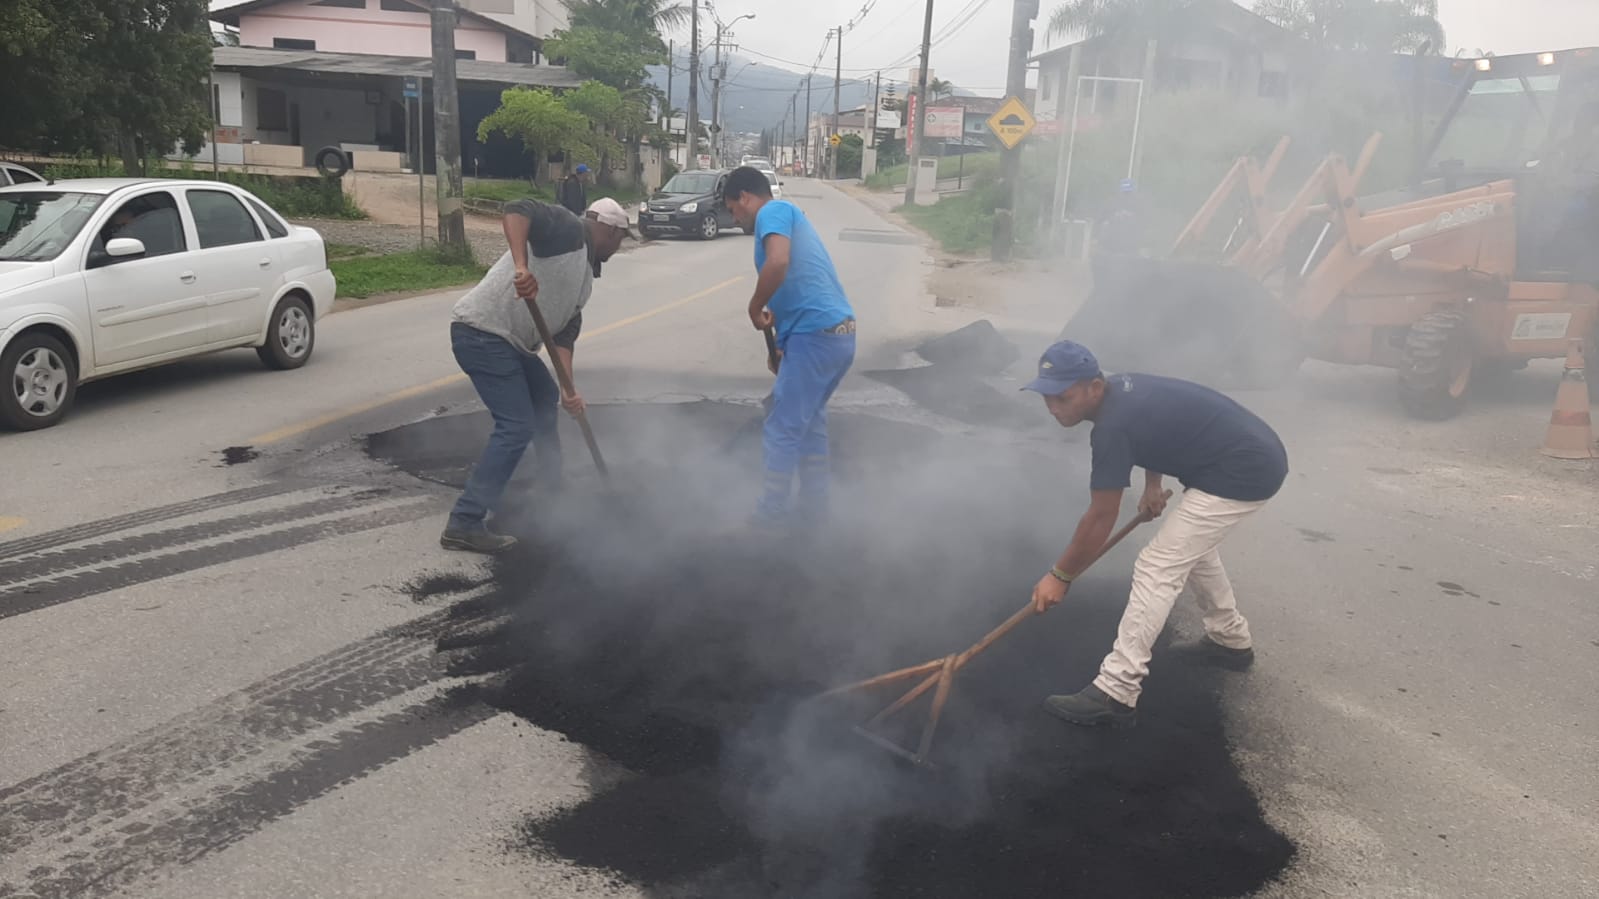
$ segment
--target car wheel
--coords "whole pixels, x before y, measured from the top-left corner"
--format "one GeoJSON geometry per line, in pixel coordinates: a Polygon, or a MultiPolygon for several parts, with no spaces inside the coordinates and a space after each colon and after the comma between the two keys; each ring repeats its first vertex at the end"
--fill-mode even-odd
{"type": "Polygon", "coordinates": [[[702,219],[700,229],[700,235],[703,240],[713,240],[720,235],[720,224],[715,214],[711,213],[706,215],[702,219]]]}
{"type": "Polygon", "coordinates": [[[258,355],[267,367],[278,370],[288,370],[303,366],[310,357],[314,346],[315,334],[314,321],[309,307],[301,297],[291,294],[282,299],[274,311],[269,326],[265,344],[257,349],[258,355]]]}
{"type": "Polygon", "coordinates": [[[0,357],[0,372],[4,375],[6,389],[0,393],[0,419],[10,428],[21,431],[36,430],[53,426],[61,420],[74,401],[78,380],[73,356],[59,340],[43,332],[25,333],[11,343],[0,357]]]}

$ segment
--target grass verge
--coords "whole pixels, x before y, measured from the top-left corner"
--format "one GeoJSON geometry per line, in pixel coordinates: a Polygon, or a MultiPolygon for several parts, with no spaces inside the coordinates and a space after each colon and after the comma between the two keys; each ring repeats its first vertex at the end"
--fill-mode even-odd
{"type": "Polygon", "coordinates": [[[334,244],[328,247],[329,265],[337,280],[337,296],[359,299],[379,294],[453,287],[471,283],[481,278],[487,267],[475,262],[444,258],[433,249],[409,251],[383,255],[355,252],[358,248],[334,244]]]}
{"type": "MultiPolygon", "coordinates": [[[[942,157],[939,162],[938,179],[942,180],[963,177],[969,179],[981,177],[990,178],[997,173],[999,153],[973,153],[966,155],[963,168],[960,155],[942,157]]],[[[869,189],[879,191],[901,188],[906,184],[908,164],[899,164],[882,170],[866,178],[864,182],[869,189]]]]}
{"type": "Polygon", "coordinates": [[[933,237],[945,251],[960,254],[976,254],[991,246],[994,202],[991,193],[985,189],[968,193],[944,196],[933,206],[902,206],[897,210],[910,223],[933,237]]]}

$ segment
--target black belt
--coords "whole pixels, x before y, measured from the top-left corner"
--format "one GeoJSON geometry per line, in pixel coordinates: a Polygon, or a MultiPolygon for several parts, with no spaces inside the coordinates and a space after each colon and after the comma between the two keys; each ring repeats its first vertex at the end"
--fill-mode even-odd
{"type": "Polygon", "coordinates": [[[821,333],[837,335],[846,335],[856,333],[856,321],[852,318],[848,318],[839,324],[829,328],[823,329],[821,333]]]}

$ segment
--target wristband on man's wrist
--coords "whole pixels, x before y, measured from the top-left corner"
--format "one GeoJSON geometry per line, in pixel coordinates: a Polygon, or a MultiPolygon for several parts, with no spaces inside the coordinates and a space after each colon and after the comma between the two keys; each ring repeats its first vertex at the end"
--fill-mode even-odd
{"type": "Polygon", "coordinates": [[[1074,579],[1072,575],[1068,574],[1058,567],[1051,567],[1049,574],[1064,584],[1070,584],[1074,579]]]}

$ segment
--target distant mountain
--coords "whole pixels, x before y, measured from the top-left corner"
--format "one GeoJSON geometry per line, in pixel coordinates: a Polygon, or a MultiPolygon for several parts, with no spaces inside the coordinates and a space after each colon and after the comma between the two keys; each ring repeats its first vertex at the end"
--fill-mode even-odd
{"type": "MultiPolygon", "coordinates": [[[[755,132],[775,127],[789,114],[791,98],[798,89],[798,102],[792,127],[805,118],[805,71],[795,71],[767,60],[723,53],[731,80],[723,92],[722,111],[725,128],[732,132],[755,132]]],[[[833,107],[833,74],[830,68],[818,68],[812,80],[811,107],[813,114],[830,113],[833,107]]],[[[674,56],[671,83],[671,106],[687,110],[689,54],[680,49],[674,56]]],[[[871,100],[873,85],[870,81],[844,79],[840,96],[840,109],[862,107],[871,100]]],[[[712,120],[710,67],[714,55],[702,53],[699,116],[706,123],[712,120]]],[[[651,81],[663,90],[667,89],[667,67],[658,65],[647,70],[651,81]]]]}

